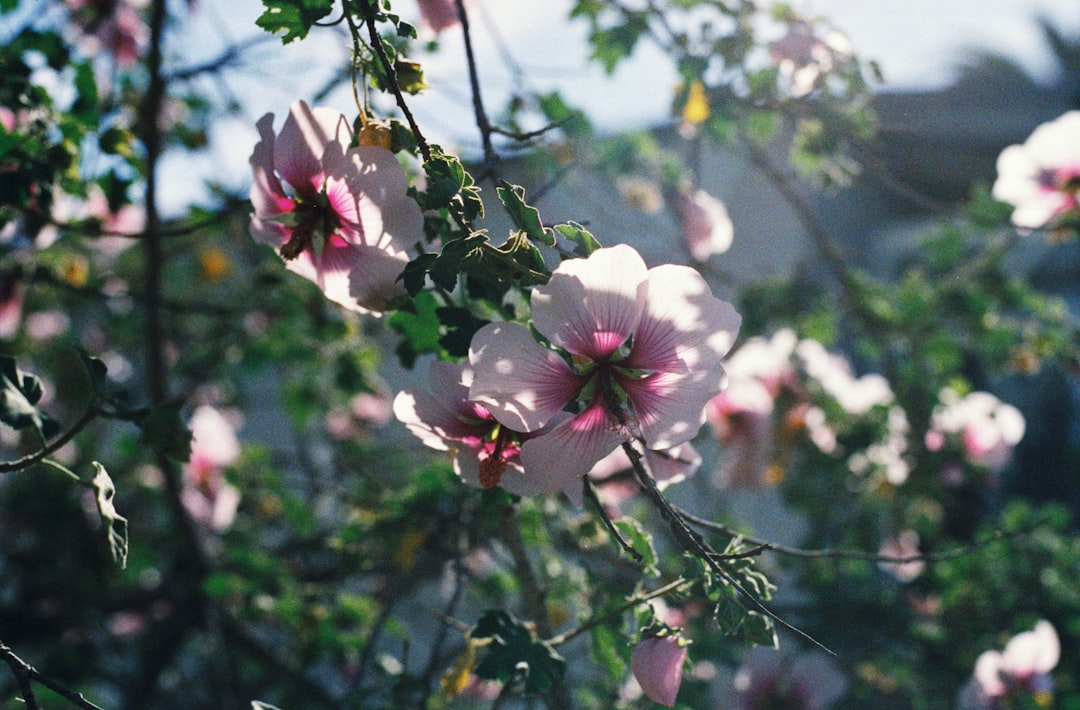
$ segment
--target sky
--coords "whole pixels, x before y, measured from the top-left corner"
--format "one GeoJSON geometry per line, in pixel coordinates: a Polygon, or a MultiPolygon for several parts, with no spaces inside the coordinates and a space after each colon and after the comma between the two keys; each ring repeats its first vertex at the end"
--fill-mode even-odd
{"type": "MultiPolygon", "coordinates": [[[[656,48],[643,43],[611,78],[589,62],[584,23],[568,23],[566,18],[573,0],[474,0],[474,44],[483,76],[484,98],[494,114],[524,77],[525,87],[541,91],[559,90],[571,105],[583,107],[601,130],[615,131],[660,124],[668,119],[671,95],[678,78],[656,48]],[[503,59],[507,52],[519,66],[522,74],[511,72],[503,59]]],[[[795,0],[795,6],[826,18],[847,34],[858,53],[881,64],[887,81],[884,90],[931,88],[947,84],[959,63],[974,50],[992,50],[1019,61],[1036,75],[1049,79],[1052,66],[1035,19],[1043,16],[1068,35],[1080,34],[1080,2],[1060,0],[795,0]]],[[[251,49],[251,62],[224,83],[245,109],[239,118],[215,123],[209,154],[195,160],[179,155],[167,158],[166,168],[198,176],[210,175],[230,188],[245,189],[251,178],[247,159],[257,139],[253,123],[266,112],[276,113],[278,127],[292,101],[311,97],[344,61],[347,49],[339,34],[322,30],[305,40],[284,47],[273,37],[251,49]]],[[[451,149],[469,154],[477,145],[460,33],[451,30],[442,35],[439,53],[419,56],[432,89],[409,101],[424,132],[451,149]]],[[[233,0],[227,3],[200,2],[178,43],[193,63],[216,55],[227,44],[264,33],[253,24],[262,7],[260,0],[233,0]]],[[[193,200],[201,199],[200,180],[183,180],[164,195],[164,212],[174,213],[193,200]]],[[[346,113],[354,112],[351,94],[344,90],[329,95],[323,102],[346,113]]],[[[396,0],[393,8],[409,21],[418,18],[414,0],[396,0]]]]}

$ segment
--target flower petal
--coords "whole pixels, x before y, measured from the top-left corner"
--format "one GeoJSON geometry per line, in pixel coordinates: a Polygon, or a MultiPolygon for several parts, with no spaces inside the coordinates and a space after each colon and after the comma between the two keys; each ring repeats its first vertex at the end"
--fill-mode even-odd
{"type": "Polygon", "coordinates": [[[531,432],[541,427],[578,394],[587,379],[574,374],[569,366],[555,353],[540,345],[523,325],[515,323],[492,323],[483,327],[474,335],[470,348],[469,358],[475,376],[470,389],[470,399],[485,406],[497,420],[516,431],[531,432]]]}
{"type": "Polygon", "coordinates": [[[534,288],[531,299],[533,320],[538,331],[550,339],[554,345],[594,360],[601,360],[616,350],[635,331],[645,304],[647,270],[644,262],[634,249],[624,244],[610,248],[599,249],[587,258],[566,260],[556,268],[547,284],[534,288]]]}
{"type": "Polygon", "coordinates": [[[684,266],[666,265],[648,270],[648,293],[640,322],[635,332],[631,353],[625,362],[630,367],[663,372],[680,372],[717,368],[735,340],[741,323],[741,318],[732,305],[713,296],[708,285],[696,270],[684,266]]]}
{"type": "Polygon", "coordinates": [[[349,296],[362,310],[377,315],[385,311],[392,300],[406,293],[404,286],[398,279],[408,262],[408,256],[403,252],[393,253],[377,247],[362,245],[353,248],[357,255],[353,268],[349,275],[349,296]]]}
{"type": "Polygon", "coordinates": [[[640,379],[620,379],[620,383],[629,396],[637,423],[648,447],[655,449],[667,449],[688,441],[695,436],[705,420],[705,404],[723,388],[725,377],[723,369],[718,367],[684,374],[656,373],[640,379]]]}
{"type": "Polygon", "coordinates": [[[275,137],[273,129],[274,114],[268,112],[256,124],[261,139],[255,146],[249,161],[253,171],[254,178],[250,193],[250,199],[254,208],[255,215],[262,218],[278,215],[292,210],[295,202],[286,196],[274,169],[274,153],[275,137]]]}
{"type": "Polygon", "coordinates": [[[614,426],[599,400],[595,400],[587,408],[577,415],[552,429],[549,433],[527,440],[522,444],[520,457],[527,476],[542,492],[549,493],[581,486],[580,479],[587,474],[593,466],[627,439],[627,435],[614,426]]]}
{"type": "Polygon", "coordinates": [[[657,703],[669,707],[673,707],[682,679],[682,668],[687,655],[687,649],[679,643],[678,637],[670,636],[655,636],[644,639],[636,645],[631,654],[631,669],[645,695],[657,703]]]}
{"type": "Polygon", "coordinates": [[[394,416],[400,421],[427,446],[439,450],[449,450],[451,441],[455,443],[477,441],[488,432],[490,426],[478,421],[474,423],[475,411],[466,400],[468,392],[467,383],[470,373],[465,365],[435,360],[429,369],[429,386],[438,396],[420,388],[410,388],[398,393],[393,404],[394,416]]]}
{"type": "Polygon", "coordinates": [[[321,190],[324,174],[322,161],[330,144],[336,143],[338,151],[343,152],[351,142],[352,132],[350,124],[342,114],[332,109],[321,107],[311,108],[304,101],[293,103],[274,147],[274,165],[279,175],[300,194],[311,195],[321,190]]]}

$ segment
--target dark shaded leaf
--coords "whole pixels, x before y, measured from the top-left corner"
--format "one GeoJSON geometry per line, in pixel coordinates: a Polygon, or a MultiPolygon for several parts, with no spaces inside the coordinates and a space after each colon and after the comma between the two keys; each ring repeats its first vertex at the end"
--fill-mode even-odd
{"type": "Polygon", "coordinates": [[[43,394],[42,382],[37,376],[23,372],[18,368],[14,359],[7,356],[0,356],[0,416],[0,420],[15,429],[34,428],[44,440],[58,433],[60,428],[57,422],[36,407],[43,394]]]}

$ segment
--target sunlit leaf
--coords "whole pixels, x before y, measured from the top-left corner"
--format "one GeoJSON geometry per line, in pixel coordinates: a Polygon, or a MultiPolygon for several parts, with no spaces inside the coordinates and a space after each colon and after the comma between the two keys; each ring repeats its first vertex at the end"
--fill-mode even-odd
{"type": "Polygon", "coordinates": [[[126,567],[128,552],[128,521],[115,510],[114,499],[116,491],[112,480],[104,467],[97,461],[93,462],[96,472],[91,484],[95,491],[95,497],[99,513],[106,533],[109,546],[114,562],[122,569],[126,567]]]}

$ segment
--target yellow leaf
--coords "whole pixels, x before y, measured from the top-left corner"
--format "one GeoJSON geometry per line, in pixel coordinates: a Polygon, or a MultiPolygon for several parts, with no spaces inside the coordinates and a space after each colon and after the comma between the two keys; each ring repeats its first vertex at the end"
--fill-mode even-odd
{"type": "Polygon", "coordinates": [[[686,103],[683,108],[682,117],[685,122],[692,125],[697,125],[708,119],[711,113],[704,85],[700,80],[694,80],[689,87],[686,103]]]}

